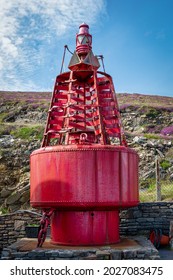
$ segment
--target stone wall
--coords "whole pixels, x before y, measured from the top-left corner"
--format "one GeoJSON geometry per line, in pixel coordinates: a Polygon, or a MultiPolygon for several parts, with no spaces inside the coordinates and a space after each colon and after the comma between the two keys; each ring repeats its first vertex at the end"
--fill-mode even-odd
{"type": "Polygon", "coordinates": [[[26,236],[25,227],[26,225],[31,224],[39,224],[39,223],[41,216],[39,213],[25,210],[21,211],[17,211],[17,212],[0,216],[0,253],[3,248],[4,248],[10,245],[16,241],[26,236]]]}
{"type": "Polygon", "coordinates": [[[132,235],[142,235],[149,236],[150,230],[155,229],[161,229],[163,234],[168,235],[169,235],[169,233],[170,221],[173,220],[173,202],[157,202],[153,203],[141,203],[136,207],[130,208],[126,210],[122,210],[120,213],[120,234],[125,236],[132,235]]]}
{"type": "MultiPolygon", "coordinates": [[[[144,235],[148,237],[151,229],[161,229],[164,234],[168,235],[169,231],[170,221],[173,220],[173,202],[158,202],[156,203],[142,203],[135,207],[120,211],[120,234],[123,236],[127,236],[144,235]]],[[[7,247],[16,241],[26,236],[25,227],[28,224],[32,224],[36,223],[39,224],[40,218],[40,213],[25,210],[23,211],[18,211],[14,213],[0,216],[0,252],[3,248],[7,247]]]]}
{"type": "Polygon", "coordinates": [[[44,242],[44,248],[40,248],[36,247],[37,242],[33,239],[27,240],[29,239],[24,238],[8,247],[3,249],[1,259],[4,260],[54,260],[125,260],[130,259],[137,260],[141,259],[146,260],[156,260],[160,259],[159,253],[152,243],[144,236],[136,236],[134,237],[122,238],[120,243],[112,245],[103,246],[79,247],[58,246],[54,245],[53,249],[48,239],[44,242]],[[20,249],[25,248],[25,251],[20,249]]]}

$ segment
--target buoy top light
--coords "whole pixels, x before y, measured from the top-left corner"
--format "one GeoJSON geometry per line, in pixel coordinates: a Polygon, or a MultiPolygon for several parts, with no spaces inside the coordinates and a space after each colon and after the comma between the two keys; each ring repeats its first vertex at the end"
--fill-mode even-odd
{"type": "Polygon", "coordinates": [[[86,23],[82,23],[79,27],[79,32],[76,36],[76,51],[78,55],[81,54],[87,54],[92,48],[92,37],[89,33],[89,27],[86,23]]]}

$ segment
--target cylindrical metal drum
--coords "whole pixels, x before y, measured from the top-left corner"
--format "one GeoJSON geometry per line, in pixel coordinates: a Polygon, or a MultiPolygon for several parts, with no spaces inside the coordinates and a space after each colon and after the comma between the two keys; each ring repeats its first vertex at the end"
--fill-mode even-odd
{"type": "Polygon", "coordinates": [[[30,199],[32,207],[38,207],[42,208],[51,207],[67,209],[82,209],[86,210],[91,209],[103,209],[108,210],[120,207],[133,206],[138,203],[138,157],[137,153],[129,148],[116,146],[107,146],[95,145],[91,147],[86,145],[70,145],[66,146],[57,146],[44,148],[34,151],[31,156],[31,195],[30,199]]]}
{"type": "Polygon", "coordinates": [[[115,243],[119,241],[119,215],[118,211],[60,211],[56,210],[52,218],[51,229],[52,227],[51,234],[51,243],[56,244],[77,246],[82,245],[102,245],[111,244],[115,243]]]}
{"type": "Polygon", "coordinates": [[[138,156],[136,152],[129,148],[120,146],[96,145],[70,145],[66,146],[61,146],[47,147],[34,151],[31,156],[31,206],[39,208],[55,208],[56,210],[52,218],[52,242],[60,244],[75,245],[84,244],[82,245],[107,244],[114,243],[119,241],[119,224],[118,209],[124,207],[137,205],[138,201],[138,156]]]}

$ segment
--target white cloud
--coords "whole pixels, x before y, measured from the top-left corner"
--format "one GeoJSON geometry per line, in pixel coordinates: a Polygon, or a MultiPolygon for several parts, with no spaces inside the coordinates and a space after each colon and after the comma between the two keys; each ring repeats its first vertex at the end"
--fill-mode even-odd
{"type": "Polygon", "coordinates": [[[2,53],[6,53],[13,58],[16,58],[18,56],[18,52],[17,47],[14,43],[13,45],[12,41],[7,37],[3,37],[1,43],[1,49],[2,53]]]}
{"type": "Polygon", "coordinates": [[[35,90],[39,88],[39,83],[36,79],[35,74],[38,70],[48,66],[44,64],[47,58],[43,59],[43,52],[46,56],[46,51],[51,43],[60,38],[72,30],[77,30],[80,23],[84,21],[91,25],[95,24],[103,12],[104,14],[105,6],[105,0],[99,0],[95,1],[91,0],[40,0],[0,0],[0,65],[0,90],[35,90]]]}

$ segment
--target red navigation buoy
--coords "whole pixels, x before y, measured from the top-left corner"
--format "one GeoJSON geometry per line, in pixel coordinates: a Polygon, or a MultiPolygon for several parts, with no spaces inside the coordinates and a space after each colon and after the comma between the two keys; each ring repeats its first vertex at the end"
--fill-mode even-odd
{"type": "Polygon", "coordinates": [[[118,105],[111,75],[97,70],[100,66],[98,58],[92,53],[92,37],[89,33],[89,26],[84,22],[79,28],[79,32],[76,36],[76,49],[69,63],[69,72],[61,73],[56,79],[41,148],[33,152],[30,159],[31,175],[30,203],[33,207],[43,209],[44,213],[40,238],[45,239],[45,229],[46,219],[51,219],[51,242],[55,244],[72,245],[101,245],[119,242],[119,208],[137,206],[139,200],[138,187],[138,155],[134,150],[128,147],[122,127],[118,105]]]}

